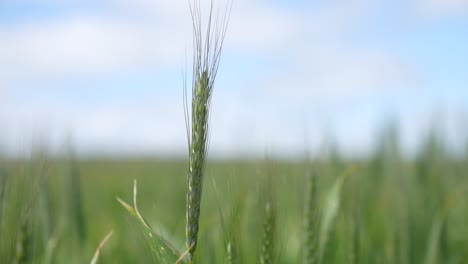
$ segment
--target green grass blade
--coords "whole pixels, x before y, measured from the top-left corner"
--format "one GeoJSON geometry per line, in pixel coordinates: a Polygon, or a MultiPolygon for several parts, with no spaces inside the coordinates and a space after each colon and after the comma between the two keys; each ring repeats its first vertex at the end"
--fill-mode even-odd
{"type": "Polygon", "coordinates": [[[178,262],[181,255],[176,250],[169,242],[151,228],[149,224],[143,217],[141,213],[139,212],[137,204],[137,182],[135,179],[134,183],[133,194],[133,200],[134,204],[132,206],[125,202],[121,199],[117,197],[117,201],[133,216],[139,221],[141,229],[140,230],[142,233],[148,248],[154,260],[158,263],[174,263],[178,262]]]}
{"type": "Polygon", "coordinates": [[[451,196],[447,198],[443,208],[438,212],[433,221],[430,231],[428,240],[427,245],[425,260],[424,264],[433,264],[438,263],[440,247],[441,236],[444,223],[445,222],[450,209],[452,208],[460,195],[464,191],[462,190],[458,192],[454,192],[451,196]]]}
{"type": "Polygon", "coordinates": [[[331,229],[338,214],[340,206],[341,192],[344,181],[347,176],[355,170],[355,167],[351,167],[338,177],[329,191],[325,199],[322,212],[321,221],[319,241],[319,262],[322,262],[331,229]]]}
{"type": "Polygon", "coordinates": [[[113,233],[113,231],[110,231],[101,242],[96,250],[94,255],[90,263],[93,264],[97,264],[100,254],[101,251],[104,246],[109,240],[111,237],[113,233]]]}

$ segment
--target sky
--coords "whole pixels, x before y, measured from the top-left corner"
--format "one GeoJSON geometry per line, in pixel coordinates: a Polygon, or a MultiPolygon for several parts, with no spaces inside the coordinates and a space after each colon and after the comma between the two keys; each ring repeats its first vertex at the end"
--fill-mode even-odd
{"type": "MultiPolygon", "coordinates": [[[[213,156],[264,155],[269,153],[288,157],[307,152],[318,153],[328,144],[336,144],[346,153],[363,155],[375,149],[380,130],[391,122],[400,130],[400,139],[405,151],[414,152],[436,122],[441,134],[454,150],[467,140],[468,122],[468,0],[320,0],[314,1],[234,0],[230,21],[213,95],[211,113],[210,152],[213,156]]],[[[183,108],[184,72],[191,70],[192,46],[192,27],[187,0],[105,0],[99,1],[77,0],[1,0],[0,8],[0,148],[9,153],[18,154],[26,152],[37,138],[46,142],[52,151],[60,151],[70,140],[79,154],[144,155],[186,155],[187,145],[183,108]]],[[[214,0],[216,6],[222,7],[226,2],[214,0]]],[[[202,1],[203,10],[207,11],[208,1],[202,1]]]]}

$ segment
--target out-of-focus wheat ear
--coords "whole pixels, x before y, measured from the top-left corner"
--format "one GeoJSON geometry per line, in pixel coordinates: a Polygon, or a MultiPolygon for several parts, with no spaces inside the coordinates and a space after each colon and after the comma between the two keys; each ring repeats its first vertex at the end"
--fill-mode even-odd
{"type": "Polygon", "coordinates": [[[65,194],[63,206],[63,211],[65,216],[64,227],[67,231],[65,232],[71,232],[80,245],[83,245],[86,239],[86,224],[84,218],[83,205],[82,200],[81,175],[78,162],[72,149],[71,143],[69,143],[65,166],[65,171],[63,175],[63,189],[65,190],[65,194]]]}
{"type": "Polygon", "coordinates": [[[351,263],[358,264],[360,263],[360,259],[361,239],[361,228],[360,215],[360,211],[358,210],[355,214],[352,225],[352,234],[353,238],[352,249],[351,263]]]}
{"type": "Polygon", "coordinates": [[[110,231],[100,243],[97,249],[96,250],[94,255],[90,263],[92,264],[96,264],[98,261],[100,253],[105,244],[108,242],[111,237],[113,233],[113,231],[110,231]]]}
{"type": "Polygon", "coordinates": [[[76,164],[71,167],[72,180],[73,184],[72,194],[74,198],[73,199],[74,216],[76,220],[76,226],[80,239],[83,243],[86,239],[86,229],[83,210],[82,199],[81,176],[77,165],[76,164]]]}
{"type": "Polygon", "coordinates": [[[61,224],[57,226],[52,235],[47,242],[46,245],[45,251],[42,263],[47,264],[49,264],[54,263],[54,259],[56,250],[60,240],[63,229],[63,224],[62,226],[61,224]]]}
{"type": "Polygon", "coordinates": [[[54,210],[53,203],[52,192],[50,188],[50,163],[48,159],[47,153],[44,149],[37,152],[33,160],[33,163],[36,164],[33,168],[33,177],[37,178],[38,192],[38,196],[33,203],[38,203],[32,207],[38,207],[35,209],[31,209],[36,212],[41,224],[42,233],[42,237],[45,244],[47,244],[47,241],[52,237],[56,222],[54,218],[54,210]]]}
{"type": "Polygon", "coordinates": [[[276,216],[273,204],[271,200],[268,200],[265,205],[264,217],[263,228],[263,232],[261,249],[260,262],[262,264],[268,264],[273,263],[274,254],[274,250],[275,242],[274,244],[275,234],[276,216]]]}
{"type": "Polygon", "coordinates": [[[193,70],[191,110],[191,119],[189,116],[189,108],[187,104],[186,91],[184,91],[185,111],[185,116],[187,127],[187,133],[189,149],[189,167],[187,175],[186,220],[186,247],[188,251],[189,264],[193,262],[193,256],[197,246],[198,238],[199,222],[204,170],[207,150],[208,149],[209,121],[211,96],[219,64],[220,56],[229,18],[232,3],[230,0],[224,10],[213,18],[213,11],[214,5],[212,0],[210,7],[206,31],[202,27],[202,20],[200,2],[197,0],[190,0],[189,2],[193,25],[193,44],[194,48],[193,63],[193,70]]]}
{"type": "MultiPolygon", "coordinates": [[[[221,227],[224,238],[224,251],[225,249],[224,255],[225,263],[235,263],[236,261],[236,254],[234,245],[236,238],[235,240],[235,235],[227,229],[227,224],[224,212],[221,203],[221,195],[219,191],[214,177],[212,177],[213,190],[215,194],[218,207],[221,227]]],[[[232,212],[228,215],[232,218],[232,212]]],[[[229,218],[229,222],[233,221],[229,218]]]]}
{"type": "Polygon", "coordinates": [[[318,251],[319,231],[319,214],[317,188],[317,175],[310,173],[306,176],[307,182],[305,202],[304,211],[304,220],[303,232],[304,236],[303,241],[303,264],[313,264],[318,263],[319,257],[318,251]]]}
{"type": "Polygon", "coordinates": [[[28,221],[24,221],[24,222],[20,224],[16,240],[16,244],[15,255],[13,263],[27,263],[32,260],[33,256],[33,252],[32,245],[33,247],[32,227],[28,221]]]}
{"type": "Polygon", "coordinates": [[[228,242],[226,246],[226,253],[227,251],[226,262],[228,264],[233,264],[237,263],[236,258],[236,250],[232,243],[230,242],[228,242]]]}
{"type": "Polygon", "coordinates": [[[7,176],[8,178],[6,171],[4,171],[1,167],[0,170],[0,237],[2,237],[3,223],[4,223],[3,218],[4,210],[4,206],[6,194],[7,186],[6,188],[7,180],[7,176]]]}
{"type": "Polygon", "coordinates": [[[264,205],[263,220],[263,232],[261,244],[261,249],[259,261],[262,264],[269,264],[274,262],[274,258],[276,233],[276,205],[273,198],[274,198],[273,180],[269,173],[265,182],[262,188],[264,197],[263,198],[264,205]]]}

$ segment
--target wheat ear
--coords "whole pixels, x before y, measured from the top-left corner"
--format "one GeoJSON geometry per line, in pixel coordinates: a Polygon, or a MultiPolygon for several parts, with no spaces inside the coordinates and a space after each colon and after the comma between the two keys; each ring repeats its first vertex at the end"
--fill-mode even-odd
{"type": "Polygon", "coordinates": [[[191,119],[189,115],[186,89],[184,89],[185,116],[189,149],[189,167],[187,177],[186,226],[186,245],[188,252],[189,263],[193,263],[193,255],[196,249],[199,226],[200,207],[201,201],[203,182],[203,176],[208,145],[209,119],[209,114],[211,97],[219,63],[223,42],[227,27],[231,4],[226,5],[224,11],[213,17],[213,0],[211,3],[206,32],[202,30],[201,8],[198,0],[189,1],[193,25],[193,44],[194,48],[193,71],[192,90],[191,119]]]}

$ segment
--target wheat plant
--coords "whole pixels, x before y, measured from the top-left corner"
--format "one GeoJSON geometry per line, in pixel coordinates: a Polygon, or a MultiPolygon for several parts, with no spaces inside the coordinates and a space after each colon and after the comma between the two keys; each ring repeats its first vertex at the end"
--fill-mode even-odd
{"type": "Polygon", "coordinates": [[[260,259],[260,264],[267,264],[274,263],[275,244],[274,239],[275,241],[275,231],[276,217],[274,207],[270,198],[265,204],[264,213],[263,230],[261,250],[260,259]]]}
{"type": "Polygon", "coordinates": [[[319,214],[317,188],[317,175],[309,173],[306,178],[307,182],[306,196],[304,212],[303,227],[304,231],[303,246],[303,264],[313,264],[318,263],[319,258],[318,253],[319,222],[319,214]]]}
{"type": "Polygon", "coordinates": [[[189,167],[187,175],[186,220],[186,245],[188,252],[189,263],[193,263],[193,256],[197,246],[200,210],[203,184],[203,176],[208,145],[209,121],[211,96],[219,64],[223,43],[227,28],[232,2],[228,2],[223,12],[213,14],[213,0],[211,2],[206,31],[202,27],[202,20],[200,2],[197,0],[189,1],[193,25],[193,44],[194,48],[191,108],[190,114],[187,99],[187,92],[184,88],[185,113],[189,153],[189,167]]]}

